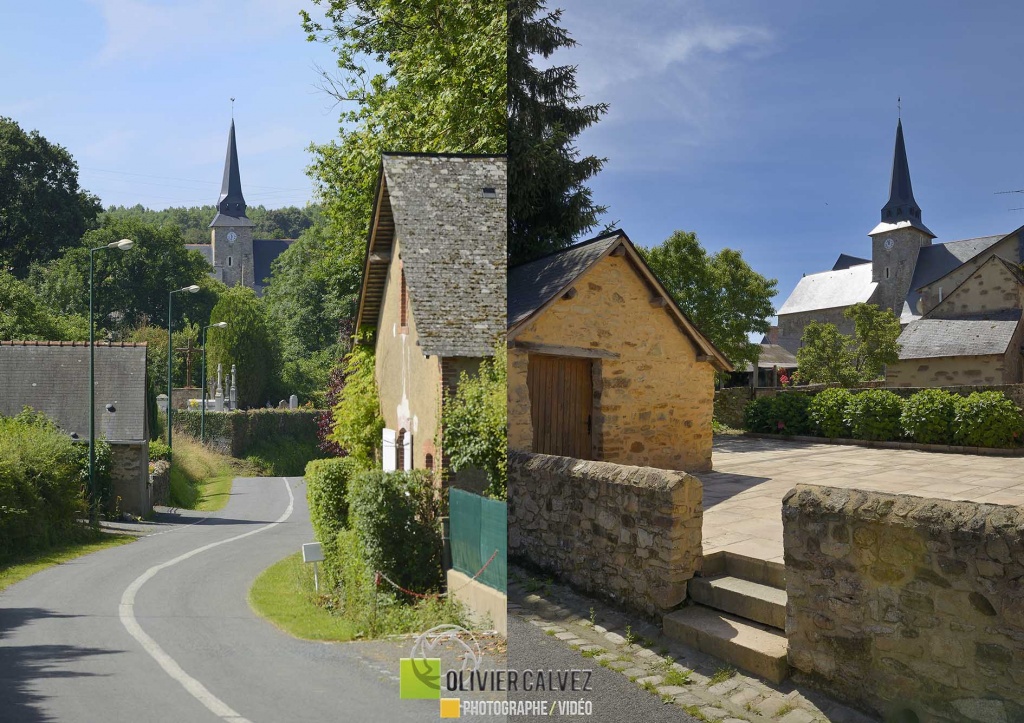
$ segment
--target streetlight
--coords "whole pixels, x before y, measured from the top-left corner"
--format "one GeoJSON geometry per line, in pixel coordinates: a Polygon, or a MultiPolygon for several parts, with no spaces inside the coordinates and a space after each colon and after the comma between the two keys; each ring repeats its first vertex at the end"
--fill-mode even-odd
{"type": "Polygon", "coordinates": [[[166,412],[167,420],[167,433],[166,437],[169,450],[169,454],[171,454],[172,439],[172,371],[173,347],[171,326],[172,320],[172,309],[173,295],[180,292],[197,293],[201,288],[197,285],[193,284],[187,287],[175,290],[169,292],[168,301],[168,365],[167,384],[168,388],[167,397],[167,408],[166,412]]]}
{"type": "Polygon", "coordinates": [[[207,389],[206,380],[206,330],[210,328],[224,328],[228,326],[227,322],[222,321],[202,327],[202,348],[203,352],[202,367],[202,390],[201,413],[201,442],[205,442],[205,422],[206,400],[207,389]]]}
{"type": "Polygon", "coordinates": [[[94,349],[94,253],[106,249],[117,249],[123,251],[131,249],[135,243],[129,239],[122,239],[90,250],[89,281],[89,347],[90,351],[89,360],[89,496],[90,522],[96,522],[98,517],[97,492],[95,482],[95,408],[94,349]]]}

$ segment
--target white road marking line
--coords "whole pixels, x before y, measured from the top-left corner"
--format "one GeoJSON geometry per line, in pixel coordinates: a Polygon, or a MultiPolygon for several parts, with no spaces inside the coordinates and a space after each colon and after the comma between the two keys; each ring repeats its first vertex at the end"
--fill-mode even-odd
{"type": "Polygon", "coordinates": [[[220,718],[231,723],[251,723],[208,690],[197,680],[186,673],[175,660],[162,649],[154,639],[144,632],[134,615],[135,597],[142,586],[159,572],[210,549],[271,529],[289,518],[294,510],[294,497],[287,479],[282,477],[289,496],[289,503],[284,513],[274,522],[252,531],[202,546],[149,569],[133,581],[123,593],[119,607],[119,616],[127,631],[140,643],[143,648],[163,669],[172,678],[182,685],[186,690],[209,710],[220,718]]]}

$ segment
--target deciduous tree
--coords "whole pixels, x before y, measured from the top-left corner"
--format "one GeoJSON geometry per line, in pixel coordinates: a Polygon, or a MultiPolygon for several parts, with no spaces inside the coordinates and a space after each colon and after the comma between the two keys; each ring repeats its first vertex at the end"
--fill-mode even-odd
{"type": "Polygon", "coordinates": [[[775,313],[771,301],[776,292],[777,280],[764,277],[749,266],[738,251],[726,248],[709,255],[700,244],[695,233],[676,231],[663,243],[641,253],[679,306],[696,325],[725,355],[738,368],[748,362],[756,362],[761,348],[749,340],[749,335],[768,332],[770,328],[769,318],[775,313]]]}
{"type": "Polygon", "coordinates": [[[280,367],[280,354],[276,340],[269,327],[265,308],[252,289],[240,285],[229,288],[222,293],[210,316],[209,324],[227,321],[227,328],[212,328],[207,330],[207,380],[215,379],[218,362],[222,364],[225,374],[229,371],[232,364],[236,364],[238,376],[237,395],[239,407],[248,408],[262,406],[266,401],[277,402],[266,397],[277,384],[280,367]]]}
{"type": "Polygon", "coordinates": [[[65,148],[49,141],[36,131],[26,132],[13,119],[0,117],[0,270],[7,269],[22,279],[28,274],[30,263],[51,260],[64,249],[77,243],[84,232],[94,225],[101,207],[98,199],[78,186],[78,165],[65,148]]]}

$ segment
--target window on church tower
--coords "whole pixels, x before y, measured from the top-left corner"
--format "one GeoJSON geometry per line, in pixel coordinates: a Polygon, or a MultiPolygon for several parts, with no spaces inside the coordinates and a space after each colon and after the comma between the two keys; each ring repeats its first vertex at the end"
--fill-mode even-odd
{"type": "Polygon", "coordinates": [[[406,280],[403,268],[401,272],[400,289],[400,325],[403,329],[408,327],[408,298],[406,280]]]}
{"type": "Polygon", "coordinates": [[[227,264],[230,268],[232,265],[232,258],[233,257],[229,256],[227,258],[227,264]]]}
{"type": "Polygon", "coordinates": [[[890,271],[889,267],[886,267],[885,272],[885,273],[887,280],[890,276],[890,271]]]}

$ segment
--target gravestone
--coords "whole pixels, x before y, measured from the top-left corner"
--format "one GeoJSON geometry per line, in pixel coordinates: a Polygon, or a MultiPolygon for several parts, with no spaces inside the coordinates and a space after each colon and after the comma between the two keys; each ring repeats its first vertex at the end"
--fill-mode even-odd
{"type": "Polygon", "coordinates": [[[291,410],[296,410],[298,407],[298,398],[296,394],[292,394],[289,399],[289,404],[288,408],[291,410]]]}

